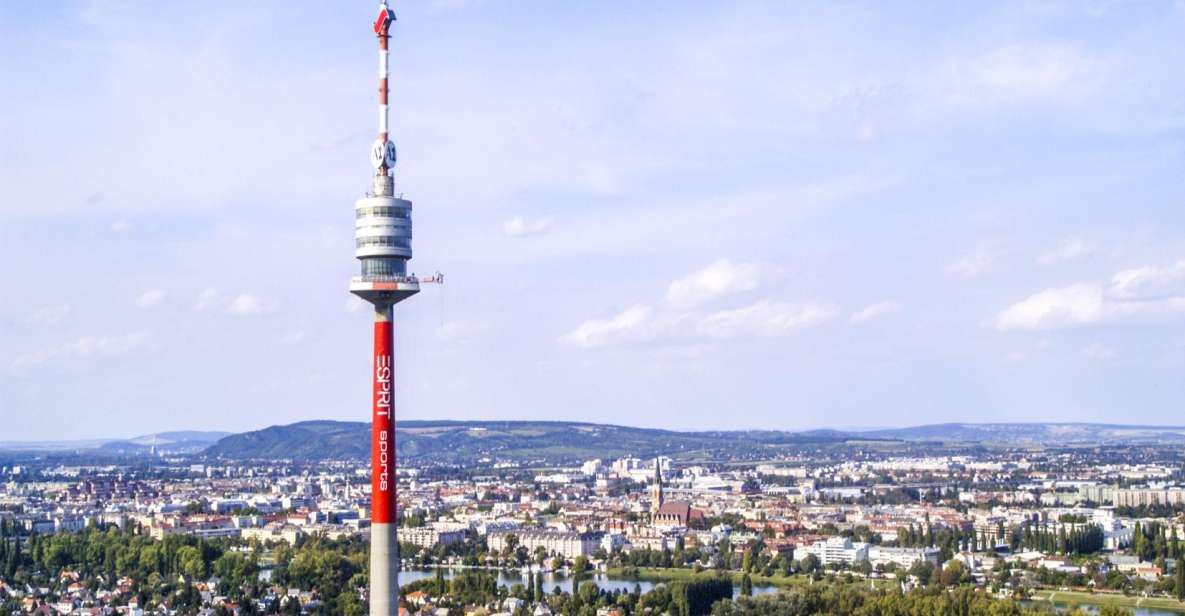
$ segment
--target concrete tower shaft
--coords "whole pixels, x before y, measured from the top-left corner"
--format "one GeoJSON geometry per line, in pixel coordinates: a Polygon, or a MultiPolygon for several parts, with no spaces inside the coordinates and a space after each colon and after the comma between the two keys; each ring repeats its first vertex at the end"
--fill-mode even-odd
{"type": "Polygon", "coordinates": [[[376,304],[374,317],[373,394],[371,448],[372,457],[369,600],[371,616],[393,616],[398,614],[399,584],[398,580],[399,558],[397,535],[396,465],[394,404],[393,309],[392,304],[376,304]]]}

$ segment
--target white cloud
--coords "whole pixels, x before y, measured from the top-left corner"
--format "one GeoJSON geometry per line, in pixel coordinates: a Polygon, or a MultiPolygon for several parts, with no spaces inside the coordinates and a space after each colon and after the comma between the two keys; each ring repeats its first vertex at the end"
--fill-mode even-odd
{"type": "Polygon", "coordinates": [[[302,330],[293,330],[286,333],[281,337],[280,341],[285,344],[296,344],[304,340],[306,333],[302,330]]]}
{"type": "Polygon", "coordinates": [[[882,301],[867,306],[851,315],[849,321],[854,324],[859,324],[884,315],[895,313],[900,311],[902,307],[901,304],[895,301],[882,301]]]}
{"type": "Polygon", "coordinates": [[[721,259],[670,284],[665,295],[665,302],[656,309],[644,304],[635,305],[608,319],[587,320],[559,339],[563,342],[585,348],[640,342],[686,342],[753,337],[779,336],[829,320],[837,313],[832,306],[817,304],[802,304],[765,300],[743,307],[710,311],[703,305],[731,294],[757,289],[762,273],[756,264],[733,262],[727,259],[721,259]]]}
{"type": "Polygon", "coordinates": [[[125,233],[130,229],[130,223],[127,221],[122,219],[114,222],[110,225],[110,230],[114,233],[120,234],[125,233]]]}
{"type": "Polygon", "coordinates": [[[976,76],[984,90],[1005,99],[1028,100],[1064,94],[1070,86],[1085,81],[1093,81],[1099,67],[1086,56],[1072,47],[1055,45],[1012,45],[994,51],[981,59],[976,76]]]}
{"type": "Polygon", "coordinates": [[[1185,313],[1185,260],[1165,267],[1149,266],[1121,271],[1112,276],[1108,283],[1084,283],[1044,290],[1008,307],[998,315],[995,323],[997,330],[1044,329],[1090,325],[1106,322],[1116,322],[1136,318],[1147,318],[1185,313]]]}
{"type": "Polygon", "coordinates": [[[1094,246],[1081,237],[1069,237],[1060,241],[1056,247],[1040,255],[1037,259],[1038,264],[1049,265],[1072,261],[1091,256],[1094,251],[1094,246]]]}
{"type": "Polygon", "coordinates": [[[71,311],[70,305],[60,305],[43,307],[32,314],[27,319],[29,323],[40,325],[53,325],[61,322],[67,318],[71,311]]]}
{"type": "Polygon", "coordinates": [[[1100,285],[1090,284],[1078,284],[1065,287],[1048,289],[1033,295],[1009,307],[999,314],[996,320],[996,328],[1001,331],[1021,329],[1039,329],[1091,324],[1100,321],[1105,314],[1103,293],[1100,285]]]}
{"type": "Polygon", "coordinates": [[[1149,266],[1121,271],[1112,276],[1108,290],[1109,294],[1118,299],[1131,300],[1162,299],[1185,295],[1185,259],[1170,266],[1164,267],[1149,266]]]}
{"type": "Polygon", "coordinates": [[[696,306],[725,295],[755,289],[759,283],[759,268],[754,264],[735,264],[727,259],[721,259],[696,272],[672,282],[667,289],[666,300],[673,305],[686,308],[696,306]]]}
{"type": "Polygon", "coordinates": [[[125,355],[145,347],[149,339],[148,333],[139,332],[121,336],[85,336],[61,345],[44,349],[16,357],[10,362],[10,366],[15,369],[25,368],[59,360],[86,359],[92,357],[116,357],[125,355]]]}
{"type": "Polygon", "coordinates": [[[641,305],[634,305],[609,319],[599,320],[589,320],[582,323],[574,330],[561,337],[561,341],[583,348],[592,348],[606,346],[624,341],[637,336],[650,321],[653,311],[649,306],[641,305]]]}
{"type": "Polygon", "coordinates": [[[1000,252],[986,243],[981,242],[973,252],[946,266],[944,272],[966,278],[974,278],[990,272],[994,270],[1000,258],[1000,252]]]}
{"type": "Polygon", "coordinates": [[[1104,89],[1112,71],[1112,64],[1108,59],[1090,54],[1071,45],[1043,43],[1006,45],[980,54],[946,61],[936,73],[937,78],[929,84],[935,89],[933,99],[948,106],[987,110],[999,109],[1001,105],[1066,104],[1072,105],[1081,102],[1093,102],[1090,97],[1104,89]]]}
{"type": "Polygon", "coordinates": [[[219,292],[213,288],[207,288],[200,293],[194,307],[195,310],[201,311],[211,307],[217,302],[220,296],[219,292]]]}
{"type": "Polygon", "coordinates": [[[511,219],[503,223],[503,230],[506,235],[510,237],[522,237],[541,234],[550,229],[553,221],[549,218],[545,218],[529,221],[520,216],[516,216],[511,219]]]}
{"type": "Polygon", "coordinates": [[[151,308],[157,306],[165,298],[166,294],[163,290],[154,289],[145,292],[136,299],[136,305],[142,308],[151,308]]]}
{"type": "Polygon", "coordinates": [[[237,315],[255,315],[264,312],[264,307],[262,301],[255,295],[248,293],[242,293],[235,297],[230,303],[227,308],[227,312],[237,315]]]}
{"type": "Polygon", "coordinates": [[[714,312],[702,318],[696,325],[697,333],[712,338],[723,339],[747,336],[776,336],[785,335],[804,328],[820,324],[832,318],[836,311],[830,306],[812,304],[800,305],[777,302],[761,301],[746,307],[714,312]]]}

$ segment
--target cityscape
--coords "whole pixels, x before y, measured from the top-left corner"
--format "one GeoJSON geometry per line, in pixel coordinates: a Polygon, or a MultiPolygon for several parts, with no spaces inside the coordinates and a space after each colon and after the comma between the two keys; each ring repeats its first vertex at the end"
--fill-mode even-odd
{"type": "MultiPolygon", "coordinates": [[[[711,592],[736,601],[711,613],[799,613],[779,593],[822,593],[813,600],[827,602],[848,587],[889,596],[952,592],[950,610],[994,600],[1062,609],[1078,605],[1133,606],[1148,614],[1176,613],[1185,572],[1185,499],[1183,429],[1147,432],[1145,442],[1103,442],[1104,425],[1062,442],[992,442],[788,433],[755,449],[691,448],[676,437],[703,435],[645,431],[637,446],[656,455],[582,459],[541,449],[496,453],[475,451],[470,459],[405,455],[397,471],[400,609],[409,613],[566,614],[680,613],[689,597],[678,598],[677,585],[701,579],[726,582],[711,592]]],[[[79,449],[3,454],[0,496],[4,535],[3,606],[11,613],[32,613],[43,607],[58,613],[362,613],[368,602],[366,551],[372,522],[371,466],[366,458],[239,458],[216,453],[241,435],[161,435],[79,449]]],[[[534,430],[534,423],[449,423],[406,430],[480,434],[534,430]]],[[[571,423],[562,429],[593,432],[614,427],[571,423]]]]}
{"type": "Polygon", "coordinates": [[[1016,2],[997,5],[704,3],[611,6],[442,0],[396,3],[142,5],[83,0],[63,6],[0,5],[0,68],[14,77],[1,105],[0,181],[11,188],[0,216],[0,254],[9,287],[0,314],[0,616],[320,616],[1162,616],[1185,613],[1185,225],[1185,81],[1185,4],[1016,2]],[[66,108],[48,85],[69,74],[87,101],[65,126],[47,119],[66,108]]]}

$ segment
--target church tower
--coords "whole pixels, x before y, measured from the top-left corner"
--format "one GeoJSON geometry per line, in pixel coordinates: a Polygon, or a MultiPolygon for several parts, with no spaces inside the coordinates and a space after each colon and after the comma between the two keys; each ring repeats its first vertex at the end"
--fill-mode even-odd
{"type": "Polygon", "coordinates": [[[661,458],[656,457],[655,462],[655,468],[654,481],[651,490],[651,509],[652,517],[657,514],[664,502],[663,483],[661,469],[661,458]]]}

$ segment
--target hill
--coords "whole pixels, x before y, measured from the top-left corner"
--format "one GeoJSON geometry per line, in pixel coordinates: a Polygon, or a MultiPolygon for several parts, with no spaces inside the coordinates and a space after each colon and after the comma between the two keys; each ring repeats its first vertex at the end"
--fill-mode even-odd
{"type": "Polygon", "coordinates": [[[1067,444],[1098,444],[1185,443],[1185,426],[1153,426],[1080,423],[991,423],[981,424],[959,423],[946,423],[903,428],[862,431],[857,434],[874,438],[913,441],[967,442],[1050,445],[1067,444]]]}
{"type": "Polygon", "coordinates": [[[0,451],[19,452],[61,452],[65,451],[86,452],[102,455],[146,455],[155,447],[156,451],[162,453],[183,454],[200,452],[223,438],[234,434],[226,431],[191,431],[173,431],[147,434],[127,439],[92,439],[69,441],[0,441],[0,451]]]}
{"type": "MultiPolygon", "coordinates": [[[[397,452],[403,459],[418,462],[475,463],[485,459],[505,459],[527,462],[567,463],[596,458],[667,455],[686,459],[698,457],[762,457],[808,446],[840,445],[853,441],[882,441],[915,448],[928,443],[985,443],[1011,445],[1150,444],[1154,443],[1185,444],[1185,427],[1063,423],[937,424],[903,428],[852,431],[820,430],[797,432],[771,430],[685,432],[577,422],[515,421],[407,421],[397,424],[397,452]]],[[[363,422],[309,421],[227,436],[203,451],[206,456],[228,459],[364,459],[369,455],[370,425],[363,422]]]]}
{"type": "MultiPolygon", "coordinates": [[[[801,436],[786,432],[685,432],[574,422],[510,421],[409,421],[398,422],[396,440],[397,452],[401,457],[425,461],[468,462],[489,458],[558,462],[627,456],[646,456],[755,450],[783,443],[842,442],[845,436],[833,434],[801,436]]],[[[362,422],[308,421],[282,426],[273,426],[260,430],[226,437],[204,452],[208,456],[233,459],[250,458],[277,459],[362,459],[369,455],[370,425],[362,422]]]]}

